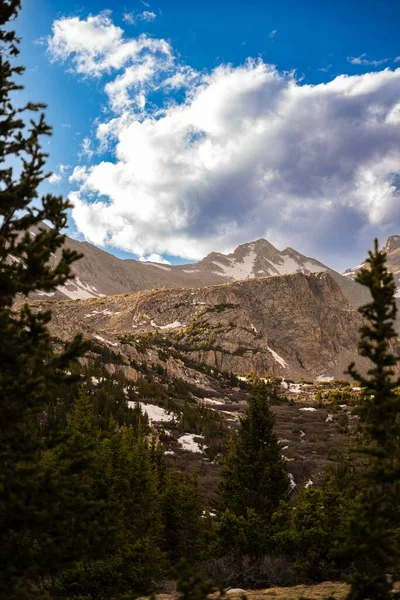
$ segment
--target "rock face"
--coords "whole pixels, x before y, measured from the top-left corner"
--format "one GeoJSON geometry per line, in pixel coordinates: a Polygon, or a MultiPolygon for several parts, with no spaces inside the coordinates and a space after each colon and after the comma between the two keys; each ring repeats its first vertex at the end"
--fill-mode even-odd
{"type": "Polygon", "coordinates": [[[197,363],[203,363],[221,370],[241,375],[252,372],[261,376],[278,375],[289,378],[328,376],[342,377],[346,366],[357,356],[358,330],[361,325],[360,315],[348,301],[328,272],[307,275],[303,273],[238,281],[221,285],[201,288],[155,290],[93,299],[70,301],[56,301],[51,303],[53,314],[52,326],[55,334],[66,338],[78,330],[128,358],[128,363],[138,359],[137,352],[145,344],[154,361],[161,352],[197,363]]]}
{"type": "MultiPolygon", "coordinates": [[[[397,288],[396,292],[397,304],[399,311],[400,311],[400,236],[396,235],[388,238],[384,247],[383,250],[387,255],[387,265],[390,272],[394,275],[395,283],[397,288]]],[[[342,275],[349,280],[353,280],[356,276],[360,269],[366,266],[366,262],[347,270],[342,275]]],[[[397,331],[400,332],[400,312],[399,312],[396,325],[397,331]]]]}

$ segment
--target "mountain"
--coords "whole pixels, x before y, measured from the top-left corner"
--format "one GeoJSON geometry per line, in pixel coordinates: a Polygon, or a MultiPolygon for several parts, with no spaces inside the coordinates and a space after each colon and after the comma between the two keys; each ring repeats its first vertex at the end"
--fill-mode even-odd
{"type": "MultiPolygon", "coordinates": [[[[388,238],[383,249],[387,256],[387,264],[389,271],[393,274],[397,288],[396,297],[400,299],[400,236],[395,235],[388,238]]],[[[354,279],[360,269],[366,266],[365,262],[357,266],[346,270],[342,275],[350,279],[354,279]]]]}
{"type": "MultiPolygon", "coordinates": [[[[67,237],[65,246],[84,255],[74,266],[75,280],[71,281],[53,293],[38,292],[32,297],[37,298],[46,297],[50,299],[85,299],[159,288],[180,288],[209,286],[225,282],[267,276],[277,276],[300,272],[306,274],[321,272],[328,272],[340,286],[348,299],[354,306],[358,306],[366,300],[365,290],[350,278],[344,277],[313,258],[307,257],[290,248],[280,251],[264,239],[241,245],[231,254],[225,254],[213,252],[197,263],[182,265],[170,265],[118,258],[86,242],[80,242],[67,237]]],[[[58,256],[54,256],[51,261],[56,262],[58,256]]]]}
{"type": "Polygon", "coordinates": [[[207,365],[222,371],[244,375],[251,372],[264,377],[268,375],[297,379],[301,377],[314,379],[319,376],[342,377],[345,369],[357,354],[358,332],[361,325],[361,317],[328,272],[313,274],[300,273],[275,277],[254,278],[201,288],[148,290],[135,293],[74,301],[52,301],[51,305],[53,317],[51,327],[57,336],[67,338],[78,331],[122,356],[123,360],[129,367],[130,377],[136,378],[132,364],[157,363],[166,366],[181,377],[186,363],[207,365]],[[167,359],[174,359],[168,367],[167,359]]]}

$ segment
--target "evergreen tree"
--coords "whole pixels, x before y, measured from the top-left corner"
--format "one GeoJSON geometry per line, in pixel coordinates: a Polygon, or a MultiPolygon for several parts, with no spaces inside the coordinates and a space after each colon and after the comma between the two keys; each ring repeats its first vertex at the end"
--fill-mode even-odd
{"type": "Polygon", "coordinates": [[[345,548],[353,556],[355,568],[348,600],[388,600],[391,596],[390,592],[392,585],[387,576],[399,558],[399,549],[396,543],[395,526],[398,521],[397,508],[400,477],[400,396],[395,392],[400,380],[393,374],[398,358],[392,353],[391,342],[397,335],[394,328],[396,313],[395,293],[396,287],[392,276],[387,270],[385,253],[379,251],[377,239],[373,253],[369,251],[368,267],[361,270],[355,279],[371,291],[372,301],[359,309],[366,321],[360,332],[359,354],[368,359],[371,365],[366,376],[361,375],[355,368],[354,364],[350,365],[349,372],[365,390],[359,409],[362,442],[358,450],[369,460],[361,481],[361,489],[350,519],[345,548]]]}
{"type": "Polygon", "coordinates": [[[204,549],[205,539],[205,530],[202,512],[204,504],[196,471],[189,474],[183,474],[175,470],[171,470],[167,473],[165,488],[163,495],[163,509],[165,528],[165,546],[171,563],[176,564],[182,557],[191,565],[200,558],[204,549]]]}
{"type": "Polygon", "coordinates": [[[222,510],[228,509],[238,516],[246,516],[248,509],[252,509],[258,515],[268,522],[282,499],[286,499],[289,492],[289,480],[278,442],[273,429],[275,418],[270,407],[271,394],[267,387],[260,386],[255,388],[249,402],[245,415],[241,420],[238,434],[232,440],[222,470],[220,486],[220,500],[222,510]]]}
{"type": "Polygon", "coordinates": [[[51,131],[42,114],[26,123],[25,116],[41,112],[45,105],[31,103],[18,107],[14,106],[15,92],[23,88],[14,80],[24,72],[23,67],[13,64],[19,53],[19,39],[9,26],[20,10],[20,0],[0,0],[0,353],[0,573],[0,596],[10,598],[30,594],[20,578],[28,575],[47,533],[38,531],[36,507],[32,504],[40,484],[38,472],[38,459],[46,444],[43,434],[43,424],[57,405],[58,384],[68,378],[66,371],[74,360],[85,350],[79,337],[68,344],[59,344],[56,352],[47,328],[51,313],[42,310],[32,311],[26,304],[17,309],[14,305],[16,299],[25,297],[34,290],[52,291],[72,277],[71,265],[79,256],[75,253],[61,248],[64,241],[61,231],[66,225],[66,210],[70,205],[60,197],[47,194],[39,199],[38,188],[50,175],[44,171],[46,155],[41,149],[41,137],[50,135],[51,131]],[[50,257],[58,251],[59,259],[50,264],[50,257]],[[45,219],[51,227],[42,224],[45,219]]]}
{"type": "Polygon", "coordinates": [[[259,385],[254,388],[245,416],[241,420],[238,433],[231,441],[222,469],[219,491],[219,501],[220,517],[215,529],[214,552],[219,555],[228,553],[234,561],[235,569],[238,573],[242,573],[244,567],[243,556],[248,555],[254,558],[265,555],[270,549],[271,519],[280,502],[289,496],[289,480],[285,465],[281,456],[279,444],[273,430],[275,419],[270,406],[271,390],[266,385],[259,385]]]}

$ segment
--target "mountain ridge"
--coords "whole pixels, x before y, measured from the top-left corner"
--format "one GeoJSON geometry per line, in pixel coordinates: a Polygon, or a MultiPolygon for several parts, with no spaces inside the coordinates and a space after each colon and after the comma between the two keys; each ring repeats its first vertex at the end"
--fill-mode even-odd
{"type": "MultiPolygon", "coordinates": [[[[312,257],[305,256],[290,247],[280,251],[263,238],[240,245],[231,253],[227,254],[212,252],[196,263],[173,265],[119,258],[87,242],[81,242],[66,236],[65,246],[84,255],[73,267],[75,279],[51,293],[39,291],[32,295],[32,299],[85,299],[133,292],[147,289],[200,287],[249,278],[269,276],[278,276],[298,272],[308,273],[328,272],[340,286],[348,300],[356,307],[368,300],[368,292],[350,278],[343,276],[312,257]]],[[[55,263],[58,258],[56,254],[51,260],[55,263]]]]}

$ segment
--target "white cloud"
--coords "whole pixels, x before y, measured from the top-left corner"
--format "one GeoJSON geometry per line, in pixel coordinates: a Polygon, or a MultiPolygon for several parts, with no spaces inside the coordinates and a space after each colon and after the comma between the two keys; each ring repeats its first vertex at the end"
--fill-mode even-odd
{"type": "Polygon", "coordinates": [[[275,29],[271,31],[268,36],[270,40],[271,39],[274,39],[276,35],[278,30],[276,29],[275,29]]]}
{"type": "Polygon", "coordinates": [[[347,57],[348,62],[349,62],[354,65],[373,66],[379,66],[386,63],[390,61],[390,58],[386,58],[378,60],[371,60],[366,58],[366,53],[362,53],[359,57],[347,57]]]}
{"type": "Polygon", "coordinates": [[[61,182],[67,170],[68,170],[72,167],[68,166],[70,165],[58,164],[57,167],[58,172],[56,171],[51,174],[47,180],[49,184],[57,185],[61,182]]]}
{"type": "Polygon", "coordinates": [[[128,24],[132,25],[136,24],[136,17],[134,13],[132,12],[128,13],[124,13],[123,16],[123,21],[128,24]]]}
{"type": "Polygon", "coordinates": [[[150,11],[144,11],[141,15],[142,20],[149,22],[153,21],[155,20],[157,15],[154,12],[150,11]]]}
{"type": "MultiPolygon", "coordinates": [[[[96,138],[102,148],[114,153],[114,159],[100,160],[90,166],[76,168],[69,180],[77,185],[70,197],[75,206],[72,214],[77,227],[91,243],[122,248],[143,257],[166,254],[197,260],[212,250],[228,251],[240,243],[263,236],[279,246],[289,244],[304,252],[324,258],[323,248],[329,256],[346,253],[356,237],[370,240],[379,229],[400,225],[399,186],[400,134],[400,69],[353,76],[342,75],[325,84],[307,85],[263,62],[249,60],[242,66],[220,65],[210,73],[185,77],[191,71],[190,67],[177,64],[169,47],[171,69],[160,74],[156,64],[166,57],[149,50],[141,66],[147,69],[145,91],[175,89],[182,78],[188,88],[184,100],[171,102],[168,95],[166,105],[158,111],[148,111],[145,102],[140,106],[122,95],[133,82],[119,83],[138,76],[135,61],[114,58],[138,40],[125,39],[121,30],[116,34],[109,15],[102,15],[100,21],[105,23],[104,29],[96,29],[96,45],[101,51],[89,59],[99,65],[120,64],[105,85],[115,115],[97,125],[96,138]]],[[[80,65],[87,63],[87,46],[78,55],[64,50],[69,66],[79,72],[80,65]]],[[[86,32],[86,21],[77,28],[86,32]]],[[[153,40],[155,49],[161,40],[153,40]]]]}
{"type": "MultiPolygon", "coordinates": [[[[109,10],[83,20],[78,17],[61,18],[53,23],[52,34],[47,40],[48,55],[52,61],[68,62],[68,69],[89,78],[98,78],[105,75],[111,75],[120,70],[124,71],[105,87],[114,110],[121,109],[125,106],[131,104],[142,108],[145,101],[146,86],[157,74],[170,69],[172,65],[171,47],[164,39],[155,39],[142,34],[135,38],[125,39],[123,30],[112,22],[109,10]]],[[[150,20],[153,13],[146,11],[139,16],[141,20],[150,20]]]]}
{"type": "MultiPolygon", "coordinates": [[[[151,22],[156,19],[157,15],[152,11],[145,10],[145,11],[139,13],[135,12],[124,13],[123,18],[124,22],[131,25],[135,25],[142,21],[147,22],[151,22]]],[[[148,6],[150,5],[145,5],[148,6]]]]}
{"type": "Polygon", "coordinates": [[[49,177],[47,180],[49,184],[55,185],[59,184],[61,182],[62,178],[60,175],[54,172],[49,176],[49,177]]]}
{"type": "Polygon", "coordinates": [[[152,262],[169,265],[171,264],[170,262],[160,255],[155,253],[152,253],[151,255],[145,256],[140,257],[138,260],[142,262],[152,262]]]}

